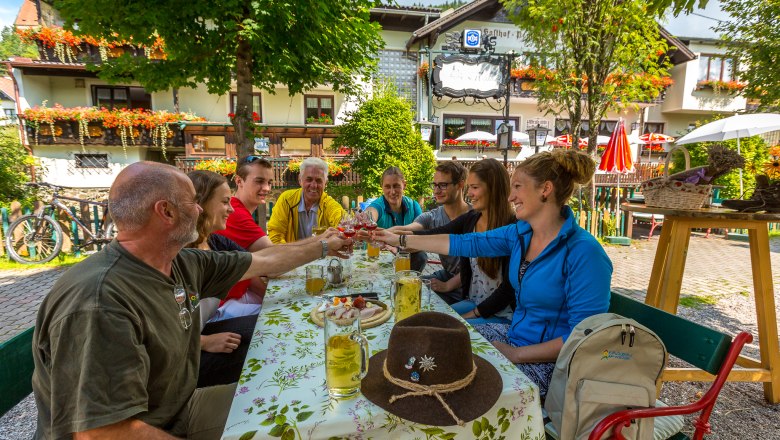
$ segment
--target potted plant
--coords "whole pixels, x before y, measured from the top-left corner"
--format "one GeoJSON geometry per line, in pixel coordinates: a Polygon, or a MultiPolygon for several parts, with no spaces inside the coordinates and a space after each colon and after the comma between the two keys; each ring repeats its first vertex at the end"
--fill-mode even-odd
{"type": "Polygon", "coordinates": [[[617,216],[613,216],[611,212],[605,209],[603,212],[602,222],[604,234],[603,238],[606,243],[613,244],[629,246],[631,242],[631,238],[623,236],[618,236],[618,220],[617,216]]]}

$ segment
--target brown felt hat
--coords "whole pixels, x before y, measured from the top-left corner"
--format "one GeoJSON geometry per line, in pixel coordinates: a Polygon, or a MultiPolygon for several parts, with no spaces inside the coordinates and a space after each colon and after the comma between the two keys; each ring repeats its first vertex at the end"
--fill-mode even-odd
{"type": "Polygon", "coordinates": [[[387,349],[370,357],[368,373],[362,381],[361,391],[367,399],[390,413],[413,422],[430,425],[445,426],[457,425],[456,418],[465,423],[480,417],[494,405],[501,393],[503,386],[500,374],[488,361],[472,353],[470,335],[464,324],[454,317],[439,312],[422,312],[396,323],[391,332],[387,349]],[[410,392],[419,394],[400,397],[410,392]],[[435,394],[430,390],[439,390],[435,394]]]}

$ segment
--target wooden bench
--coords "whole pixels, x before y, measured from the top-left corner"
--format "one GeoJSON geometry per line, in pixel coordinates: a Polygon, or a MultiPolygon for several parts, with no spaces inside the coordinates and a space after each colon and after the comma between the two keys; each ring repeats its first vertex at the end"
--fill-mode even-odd
{"type": "Polygon", "coordinates": [[[34,328],[32,327],[0,345],[0,417],[7,412],[32,392],[32,386],[31,382],[34,366],[32,352],[32,345],[34,328]]]}
{"type": "MultiPolygon", "coordinates": [[[[590,436],[590,440],[601,439],[603,435],[608,433],[618,440],[624,439],[620,432],[622,428],[630,425],[631,421],[639,418],[677,416],[686,414],[701,413],[694,423],[695,429],[694,438],[699,438],[710,432],[710,425],[708,421],[719,393],[744,345],[751,342],[753,338],[748,332],[742,332],[733,337],[645,304],[641,302],[613,292],[611,300],[610,312],[631,318],[654,331],[664,343],[669,353],[686,362],[715,376],[714,380],[708,391],[697,401],[687,405],[625,410],[617,412],[605,418],[595,427],[590,436]]],[[[689,437],[678,433],[667,438],[684,439],[689,437]]]]}

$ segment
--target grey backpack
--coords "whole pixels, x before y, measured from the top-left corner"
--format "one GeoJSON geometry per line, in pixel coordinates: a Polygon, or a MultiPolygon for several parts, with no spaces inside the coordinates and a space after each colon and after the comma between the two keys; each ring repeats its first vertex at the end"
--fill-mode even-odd
{"type": "MultiPolygon", "coordinates": [[[[623,409],[655,406],[656,396],[656,384],[665,366],[667,354],[664,344],[655,333],[633,320],[611,313],[603,313],[588,318],[577,324],[564,344],[557,360],[545,402],[545,408],[561,440],[586,440],[597,423],[610,414],[623,409]]],[[[653,440],[653,418],[648,418],[633,423],[622,431],[626,438],[641,440],[653,440]]]]}

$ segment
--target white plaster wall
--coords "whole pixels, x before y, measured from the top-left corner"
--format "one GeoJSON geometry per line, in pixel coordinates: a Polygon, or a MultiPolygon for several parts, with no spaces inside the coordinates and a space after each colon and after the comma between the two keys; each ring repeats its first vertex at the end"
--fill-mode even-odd
{"type": "Polygon", "coordinates": [[[119,172],[128,164],[146,159],[146,149],[137,147],[128,146],[126,158],[121,146],[111,146],[107,147],[95,146],[88,146],[82,151],[80,144],[51,146],[45,145],[34,146],[34,156],[40,160],[44,173],[43,180],[56,185],[71,187],[110,187],[119,172]],[[86,168],[76,168],[74,158],[76,153],[108,154],[109,168],[102,169],[86,168]]]}
{"type": "Polygon", "coordinates": [[[385,49],[392,50],[406,50],[406,44],[410,37],[412,33],[400,31],[382,31],[381,35],[385,43],[385,49]]]}
{"type": "MultiPolygon", "coordinates": [[[[199,84],[197,88],[183,88],[179,89],[179,103],[180,111],[193,113],[197,116],[205,118],[209,121],[218,122],[224,122],[228,120],[227,114],[229,113],[229,99],[228,95],[221,96],[208,93],[207,87],[203,84],[199,84]]],[[[173,112],[173,100],[171,92],[165,92],[169,95],[168,102],[160,102],[160,106],[173,112]]]]}

